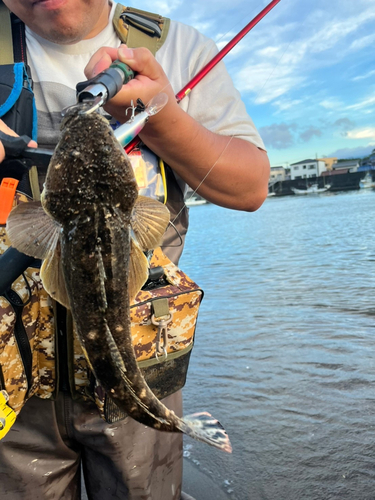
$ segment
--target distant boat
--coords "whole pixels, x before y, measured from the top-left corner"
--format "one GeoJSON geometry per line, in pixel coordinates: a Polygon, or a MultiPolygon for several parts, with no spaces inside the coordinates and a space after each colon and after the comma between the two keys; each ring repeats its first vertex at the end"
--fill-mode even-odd
{"type": "Polygon", "coordinates": [[[276,193],[274,192],[269,192],[267,195],[267,197],[272,197],[276,195],[276,193]]]}
{"type": "Polygon", "coordinates": [[[299,195],[318,194],[323,193],[329,190],[331,186],[327,185],[321,188],[318,187],[318,184],[313,184],[305,189],[299,189],[292,187],[291,186],[291,190],[295,193],[293,194],[299,195]]]}
{"type": "Polygon", "coordinates": [[[371,174],[368,172],[363,179],[361,179],[359,183],[359,187],[362,189],[369,188],[375,188],[375,181],[373,181],[371,174]]]}
{"type": "Polygon", "coordinates": [[[208,201],[198,195],[193,195],[189,197],[189,195],[185,200],[185,205],[189,207],[192,206],[207,204],[208,202],[208,201]]]}

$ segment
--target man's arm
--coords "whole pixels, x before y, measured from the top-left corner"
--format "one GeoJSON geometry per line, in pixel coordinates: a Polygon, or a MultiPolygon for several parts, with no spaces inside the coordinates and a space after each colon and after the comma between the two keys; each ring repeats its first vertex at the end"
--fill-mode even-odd
{"type": "Polygon", "coordinates": [[[86,76],[90,78],[108,67],[117,58],[128,64],[137,74],[136,78],[123,87],[121,91],[109,102],[106,108],[110,114],[120,121],[125,121],[125,111],[131,101],[140,98],[146,103],[160,91],[168,94],[169,100],[164,109],[150,119],[140,135],[145,144],[171,166],[178,175],[195,190],[200,184],[199,193],[208,200],[228,208],[253,211],[260,207],[267,195],[268,190],[269,164],[267,154],[251,143],[242,139],[219,135],[208,130],[181,109],[177,103],[167,77],[159,64],[148,50],[143,48],[131,49],[121,46],[119,50],[104,47],[93,56],[85,70],[86,76]]]}
{"type": "Polygon", "coordinates": [[[169,116],[165,116],[163,122],[156,125],[150,120],[141,137],[147,146],[166,161],[183,180],[194,190],[199,186],[198,192],[209,201],[228,208],[250,211],[255,211],[260,207],[268,193],[269,163],[267,154],[249,142],[242,139],[219,135],[208,130],[179,108],[169,116]]]}

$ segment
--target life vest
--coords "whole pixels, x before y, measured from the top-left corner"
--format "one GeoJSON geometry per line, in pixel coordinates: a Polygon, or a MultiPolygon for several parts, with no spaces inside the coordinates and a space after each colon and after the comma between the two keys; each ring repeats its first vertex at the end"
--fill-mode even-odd
{"type": "MultiPolygon", "coordinates": [[[[95,401],[102,416],[110,423],[126,417],[107,396],[91,374],[76,334],[70,313],[52,300],[44,290],[39,274],[39,269],[36,263],[20,275],[0,299],[0,391],[8,398],[7,407],[18,414],[27,400],[34,395],[46,399],[54,398],[63,386],[59,385],[56,365],[59,358],[59,376],[65,379],[74,398],[79,397],[95,401]],[[57,331],[68,331],[67,342],[61,342],[57,331]]],[[[192,349],[199,306],[203,296],[202,290],[165,255],[161,249],[155,250],[151,262],[150,278],[145,287],[140,291],[131,307],[132,337],[138,363],[150,387],[160,399],[180,389],[185,383],[190,355],[192,349]],[[163,321],[166,317],[169,321],[166,332],[163,321]]],[[[26,47],[23,24],[0,2],[0,43],[2,48],[0,59],[0,117],[18,133],[26,134],[36,139],[36,114],[32,91],[32,82],[26,60],[26,47]],[[19,120],[26,112],[29,120],[19,120]],[[2,109],[2,102],[8,105],[2,109]]],[[[120,39],[130,47],[145,46],[155,53],[165,41],[169,26],[169,20],[159,15],[127,7],[117,4],[113,24],[120,39]]],[[[164,241],[165,254],[170,249],[177,259],[182,250],[181,240],[187,231],[188,221],[181,190],[171,169],[166,165],[167,206],[179,234],[173,227],[167,232],[164,241]]],[[[37,168],[31,167],[22,173],[22,179],[14,193],[13,205],[40,199],[37,168]]],[[[5,224],[0,224],[0,254],[4,253],[10,245],[5,229],[5,224]]],[[[8,174],[1,167],[0,180],[8,174]]],[[[0,425],[2,412],[0,403],[0,425]]]]}

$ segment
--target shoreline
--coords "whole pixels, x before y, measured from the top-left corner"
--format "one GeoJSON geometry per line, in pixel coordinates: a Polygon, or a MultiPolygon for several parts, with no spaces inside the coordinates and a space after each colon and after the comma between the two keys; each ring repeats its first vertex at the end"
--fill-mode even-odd
{"type": "Polygon", "coordinates": [[[217,483],[210,477],[205,474],[195,465],[185,458],[183,461],[183,475],[182,488],[183,492],[192,496],[196,500],[229,500],[231,497],[223,491],[217,483]]]}
{"type": "MultiPolygon", "coordinates": [[[[208,476],[201,471],[188,460],[185,458],[183,461],[183,492],[193,497],[194,500],[229,500],[230,497],[208,476]]],[[[84,485],[84,480],[82,475],[82,500],[88,500],[88,499],[84,485]]],[[[156,500],[164,500],[162,499],[153,499],[156,500]]]]}

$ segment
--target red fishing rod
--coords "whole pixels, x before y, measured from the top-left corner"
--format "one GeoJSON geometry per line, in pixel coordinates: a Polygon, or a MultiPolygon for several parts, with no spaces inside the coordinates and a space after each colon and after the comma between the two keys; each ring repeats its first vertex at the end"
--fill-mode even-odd
{"type": "MultiPolygon", "coordinates": [[[[194,87],[209,73],[242,38],[267,15],[269,11],[273,9],[281,0],[273,0],[256,16],[227,44],[219,51],[217,55],[202,68],[195,77],[176,94],[176,98],[178,103],[191,92],[194,87]]],[[[137,135],[125,148],[126,153],[131,152],[138,144],[140,140],[137,135]]]]}

